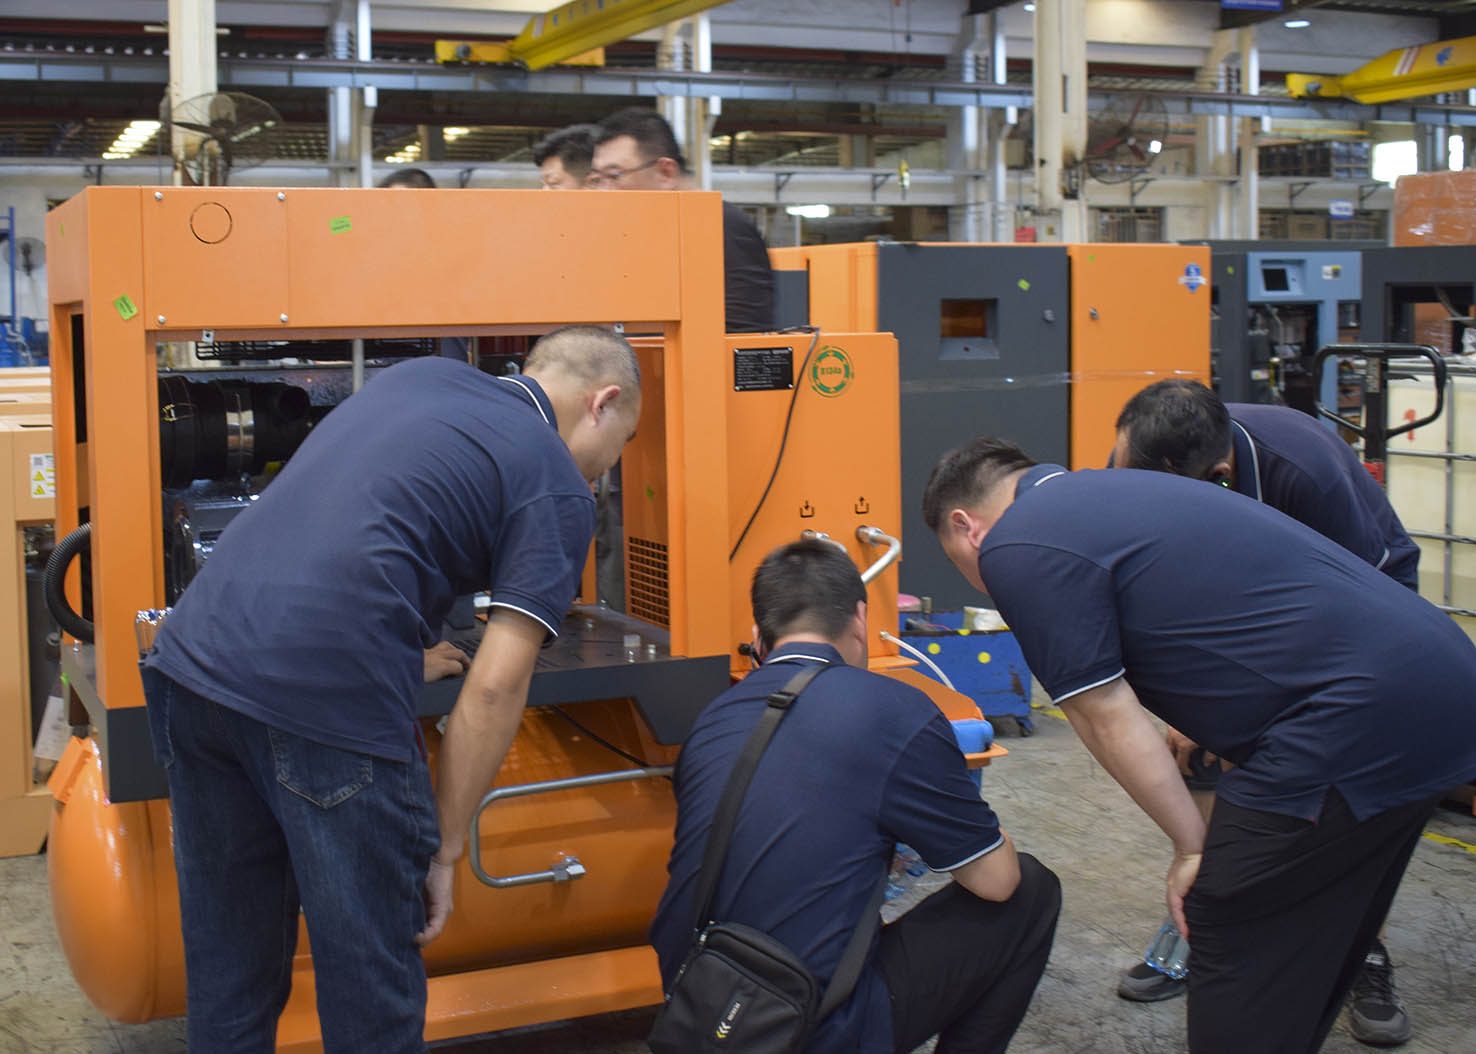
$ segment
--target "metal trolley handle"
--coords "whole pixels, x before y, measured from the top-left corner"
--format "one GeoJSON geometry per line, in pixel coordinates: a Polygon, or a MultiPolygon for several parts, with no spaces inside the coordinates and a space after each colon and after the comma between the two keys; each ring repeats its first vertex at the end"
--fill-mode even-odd
{"type": "Polygon", "coordinates": [[[573,855],[565,855],[549,870],[502,876],[488,875],[481,862],[480,823],[482,813],[495,802],[513,798],[647,778],[670,778],[673,766],[655,766],[591,774],[554,780],[504,786],[493,789],[483,796],[471,820],[469,861],[472,871],[481,882],[495,888],[507,888],[546,882],[558,883],[579,878],[586,874],[586,867],[573,855]]]}
{"type": "MultiPolygon", "coordinates": [[[[1436,420],[1442,414],[1445,395],[1447,369],[1444,358],[1433,346],[1416,344],[1371,343],[1325,345],[1316,352],[1313,366],[1314,390],[1320,391],[1323,366],[1328,357],[1359,357],[1382,360],[1381,366],[1386,367],[1389,359],[1423,357],[1432,363],[1437,400],[1434,409],[1427,417],[1392,428],[1383,428],[1383,435],[1385,439],[1422,427],[1436,420]]],[[[1335,408],[1329,408],[1316,400],[1315,407],[1318,414],[1337,422],[1361,437],[1367,437],[1370,425],[1352,421],[1338,414],[1335,408]]],[[[1379,372],[1379,380],[1383,380],[1383,368],[1379,372]]]]}

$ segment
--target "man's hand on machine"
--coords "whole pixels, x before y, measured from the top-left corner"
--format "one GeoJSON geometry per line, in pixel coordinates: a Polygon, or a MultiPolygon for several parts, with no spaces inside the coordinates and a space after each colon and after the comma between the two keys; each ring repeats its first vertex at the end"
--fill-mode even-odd
{"type": "Polygon", "coordinates": [[[443,641],[424,652],[424,681],[428,683],[448,677],[464,675],[471,662],[464,652],[451,643],[443,641]]]}

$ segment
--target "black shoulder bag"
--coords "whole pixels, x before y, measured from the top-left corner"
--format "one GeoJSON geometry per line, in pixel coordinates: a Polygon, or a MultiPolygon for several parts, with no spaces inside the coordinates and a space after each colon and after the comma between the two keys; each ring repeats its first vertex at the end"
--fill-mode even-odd
{"type": "Polygon", "coordinates": [[[695,942],[667,994],[648,1041],[654,1054],[703,1054],[708,1051],[741,1054],[800,1054],[817,1024],[848,998],[858,981],[872,937],[880,923],[879,910],[885,890],[885,874],[863,914],[822,997],[811,971],[785,945],[767,934],[742,924],[712,922],[713,902],[739,808],[760,758],[788,709],[808,684],[828,664],[816,663],[800,671],[780,690],[771,695],[726,784],[707,840],[696,893],[695,942]]]}

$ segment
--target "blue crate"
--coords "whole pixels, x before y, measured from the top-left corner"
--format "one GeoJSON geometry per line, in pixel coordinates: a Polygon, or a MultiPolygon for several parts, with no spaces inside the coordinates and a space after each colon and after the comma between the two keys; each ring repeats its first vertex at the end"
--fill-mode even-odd
{"type": "MultiPolygon", "coordinates": [[[[906,629],[906,619],[920,617],[915,614],[902,613],[900,632],[902,639],[928,656],[947,676],[957,690],[974,700],[986,718],[1013,716],[1025,736],[1032,732],[1030,701],[1031,676],[1017,641],[1009,630],[962,631],[964,615],[961,611],[936,611],[925,617],[928,622],[956,631],[945,635],[924,634],[906,629]]],[[[919,665],[919,673],[938,679],[926,665],[919,665]]]]}

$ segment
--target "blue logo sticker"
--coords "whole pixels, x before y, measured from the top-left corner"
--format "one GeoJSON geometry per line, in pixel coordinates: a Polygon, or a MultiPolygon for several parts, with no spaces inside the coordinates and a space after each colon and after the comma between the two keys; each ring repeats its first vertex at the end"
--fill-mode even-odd
{"type": "Polygon", "coordinates": [[[1207,282],[1198,263],[1191,262],[1186,265],[1183,276],[1178,279],[1179,283],[1186,286],[1192,294],[1199,288],[1207,282]]]}
{"type": "Polygon", "coordinates": [[[1437,53],[1436,58],[1437,65],[1442,67],[1448,64],[1452,56],[1453,50],[1452,46],[1447,46],[1437,53]]]}

